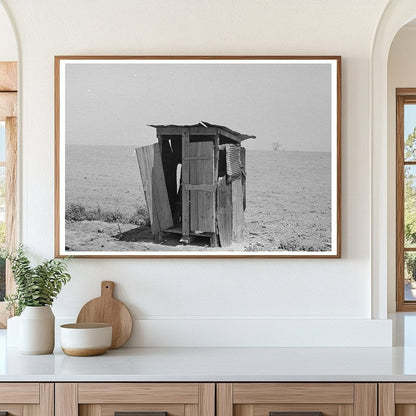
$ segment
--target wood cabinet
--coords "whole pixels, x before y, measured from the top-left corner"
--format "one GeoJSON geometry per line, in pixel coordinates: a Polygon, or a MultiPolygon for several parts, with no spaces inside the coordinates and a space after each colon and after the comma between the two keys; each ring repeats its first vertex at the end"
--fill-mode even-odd
{"type": "Polygon", "coordinates": [[[377,383],[218,383],[217,388],[216,403],[218,416],[280,416],[278,412],[282,415],[304,416],[377,416],[377,383]]]}
{"type": "Polygon", "coordinates": [[[51,383],[0,383],[0,415],[15,416],[54,416],[54,385],[51,383]]]}
{"type": "Polygon", "coordinates": [[[141,416],[158,416],[154,413],[166,414],[170,416],[215,416],[215,383],[56,383],[55,388],[55,416],[113,416],[117,413],[125,412],[132,416],[137,412],[151,412],[141,414],[141,416]]]}
{"type": "Polygon", "coordinates": [[[379,383],[379,416],[416,416],[416,382],[411,383],[379,383]]]}
{"type": "Polygon", "coordinates": [[[162,416],[399,416],[416,416],[416,382],[406,383],[345,383],[339,382],[315,383],[150,383],[124,382],[120,383],[0,383],[0,415],[15,416],[113,416],[117,415],[162,416]]]}

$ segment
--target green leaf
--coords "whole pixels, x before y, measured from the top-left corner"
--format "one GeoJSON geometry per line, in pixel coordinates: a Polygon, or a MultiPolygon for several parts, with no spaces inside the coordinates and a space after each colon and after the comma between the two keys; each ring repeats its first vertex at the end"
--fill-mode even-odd
{"type": "Polygon", "coordinates": [[[51,305],[65,284],[70,281],[71,277],[68,271],[68,258],[46,260],[34,267],[31,266],[30,262],[23,246],[21,244],[14,252],[0,251],[0,255],[9,260],[16,285],[16,293],[6,297],[7,308],[11,309],[15,308],[15,314],[19,316],[26,306],[38,306],[51,305]]]}

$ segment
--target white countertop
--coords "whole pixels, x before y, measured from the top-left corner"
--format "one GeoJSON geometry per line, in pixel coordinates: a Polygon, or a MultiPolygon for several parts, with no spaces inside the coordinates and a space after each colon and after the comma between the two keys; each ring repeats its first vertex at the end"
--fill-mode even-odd
{"type": "Polygon", "coordinates": [[[416,348],[397,348],[125,348],[109,351],[102,356],[90,357],[70,357],[57,350],[52,355],[34,356],[20,354],[14,349],[5,350],[0,358],[0,381],[23,381],[58,382],[71,381],[76,382],[101,381],[152,382],[176,381],[181,382],[262,381],[416,381],[416,348]]]}
{"type": "Polygon", "coordinates": [[[416,381],[416,327],[416,314],[408,315],[395,314],[394,319],[395,347],[391,348],[121,348],[96,357],[74,357],[66,356],[57,345],[54,354],[46,355],[24,355],[19,353],[15,347],[6,347],[6,330],[0,330],[0,381],[73,382],[103,382],[107,381],[128,382],[226,382],[235,382],[334,381],[374,381],[416,381]]]}

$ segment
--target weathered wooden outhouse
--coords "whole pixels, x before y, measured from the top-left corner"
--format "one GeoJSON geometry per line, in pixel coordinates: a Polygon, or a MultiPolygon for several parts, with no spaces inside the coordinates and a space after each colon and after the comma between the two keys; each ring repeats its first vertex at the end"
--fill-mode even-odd
{"type": "Polygon", "coordinates": [[[246,157],[245,148],[241,146],[242,141],[256,136],[241,134],[226,127],[205,122],[193,125],[152,125],[156,130],[158,143],[136,149],[137,156],[153,233],[156,238],[160,238],[162,232],[181,234],[181,243],[189,243],[192,236],[208,237],[211,245],[225,247],[242,237],[246,196],[246,173],[245,169],[246,157]]]}

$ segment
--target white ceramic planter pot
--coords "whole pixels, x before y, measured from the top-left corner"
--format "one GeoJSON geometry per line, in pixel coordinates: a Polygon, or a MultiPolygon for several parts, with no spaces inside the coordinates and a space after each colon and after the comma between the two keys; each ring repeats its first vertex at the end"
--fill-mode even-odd
{"type": "Polygon", "coordinates": [[[19,323],[19,351],[24,354],[48,354],[53,352],[55,336],[55,318],[50,306],[39,306],[35,307],[27,306],[20,316],[19,323]]]}

